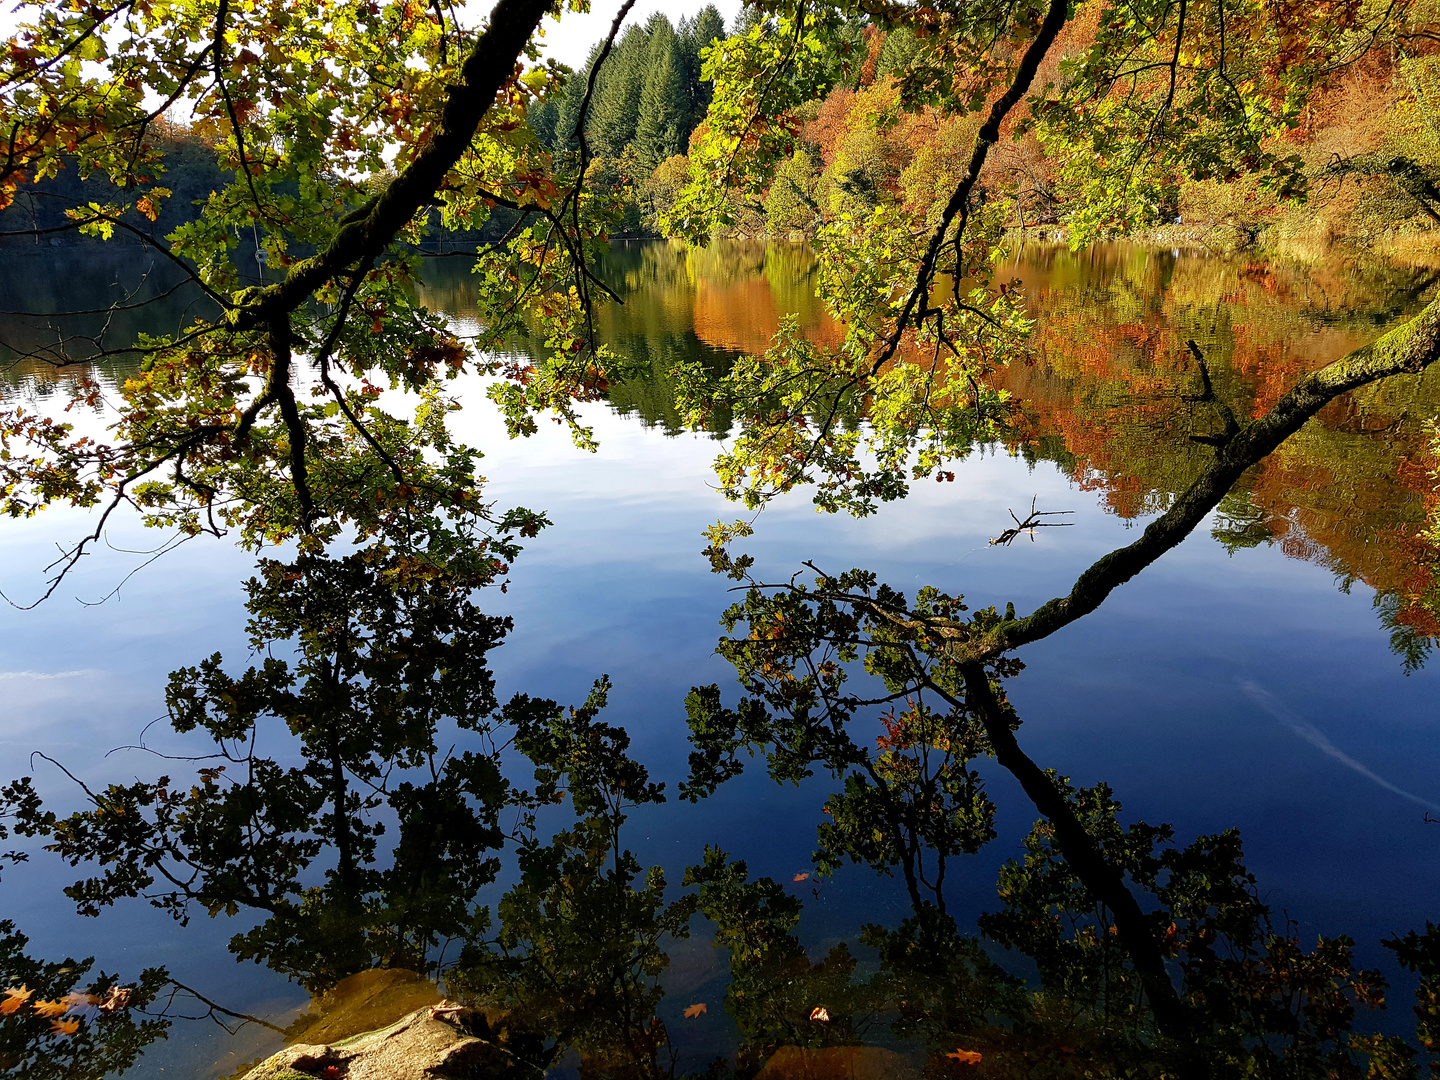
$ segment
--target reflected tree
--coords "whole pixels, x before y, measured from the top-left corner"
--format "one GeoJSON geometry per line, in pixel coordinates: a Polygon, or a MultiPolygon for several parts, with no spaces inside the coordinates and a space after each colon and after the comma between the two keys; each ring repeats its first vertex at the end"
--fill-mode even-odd
{"type": "Polygon", "coordinates": [[[146,969],[132,984],[123,984],[116,976],[94,971],[93,959],[53,962],[33,958],[25,952],[29,940],[8,919],[0,922],[0,1075],[45,1080],[83,1080],[118,1073],[131,1067],[149,1044],[164,1038],[170,1022],[158,1016],[144,1014],[170,982],[163,968],[146,969]]]}
{"type": "Polygon", "coordinates": [[[664,994],[659,981],[668,964],[665,942],[688,936],[695,896],[668,897],[665,874],[657,867],[646,870],[622,842],[622,827],[630,810],[664,802],[663,785],[650,780],[646,769],[628,756],[629,737],[623,729],[598,721],[610,685],[601,679],[584,705],[561,714],[545,710],[530,713],[517,727],[516,746],[535,766],[537,800],[554,804],[566,793],[575,819],[545,843],[532,836],[521,843],[516,856],[521,879],[498,903],[499,928],[493,942],[470,944],[446,983],[463,995],[505,1010],[536,1028],[544,1048],[537,1060],[544,1066],[567,1048],[579,1054],[581,1076],[644,1079],[675,1075],[676,1059],[667,1030],[655,1011],[664,994]]]}
{"type": "Polygon", "coordinates": [[[212,915],[253,910],[263,921],[231,941],[237,955],[263,962],[316,990],[375,964],[426,969],[440,941],[477,937],[488,923],[474,899],[500,868],[495,854],[507,839],[504,810],[531,811],[534,799],[504,778],[498,760],[520,718],[559,707],[522,697],[500,704],[486,655],[504,639],[510,622],[480,612],[470,594],[495,578],[514,545],[479,541],[450,560],[404,534],[347,555],[304,552],[290,562],[266,558],[247,586],[251,646],[261,661],[239,674],[228,674],[219,655],[173,673],[166,694],[170,725],[179,735],[198,734],[213,744],[192,783],[168,777],[86,791],[91,807],[68,817],[29,822],[50,835],[51,848],[73,865],[95,862],[101,871],[66,890],[82,912],[91,915],[125,897],[144,897],[184,923],[196,906],[212,915]],[[457,751],[451,739],[474,747],[457,751]]]}

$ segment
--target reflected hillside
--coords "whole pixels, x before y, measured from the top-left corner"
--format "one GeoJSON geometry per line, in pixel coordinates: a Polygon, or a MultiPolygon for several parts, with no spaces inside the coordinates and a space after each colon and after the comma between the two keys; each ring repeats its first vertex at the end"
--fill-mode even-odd
{"type": "MultiPolygon", "coordinates": [[[[1060,246],[1026,245],[999,273],[1019,280],[1037,321],[1031,363],[1002,370],[996,378],[1020,403],[1011,449],[1058,463],[1083,490],[1094,491],[1107,509],[1126,519],[1161,512],[1206,466],[1214,451],[1199,438],[1223,429],[1222,405],[1242,419],[1262,415],[1295,379],[1374,339],[1384,327],[1416,309],[1440,276],[1434,271],[1367,262],[1281,263],[1109,244],[1074,253],[1060,246]],[[1203,401],[1202,357],[1215,399],[1203,401]]],[[[1342,582],[1363,581],[1378,593],[1377,605],[1407,658],[1416,662],[1439,629],[1435,550],[1418,535],[1436,503],[1426,431],[1420,418],[1434,413],[1440,374],[1422,378],[1378,385],[1338,400],[1238,486],[1225,503],[1216,536],[1228,545],[1279,544],[1288,555],[1326,565],[1342,582]]],[[[611,385],[610,405],[675,434],[682,430],[672,375],[676,363],[697,361],[719,373],[739,354],[763,352],[785,314],[796,314],[804,336],[820,344],[837,344],[841,331],[815,297],[816,261],[805,245],[729,241],[701,251],[663,242],[616,242],[596,269],[623,300],[595,312],[604,340],[620,354],[648,364],[649,376],[611,385]]],[[[73,355],[101,355],[107,345],[133,341],[137,333],[172,334],[202,313],[199,300],[169,268],[125,251],[84,248],[14,254],[0,275],[0,355],[12,380],[44,379],[54,372],[46,357],[60,339],[59,312],[93,312],[63,321],[66,350],[73,355]]],[[[468,256],[426,260],[419,299],[465,322],[476,315],[475,281],[468,256]]],[[[115,379],[135,370],[133,355],[100,356],[100,369],[115,379]]],[[[727,433],[731,418],[720,409],[709,420],[714,435],[727,433]]],[[[515,352],[532,352],[532,342],[515,339],[515,352]]]]}
{"type": "MultiPolygon", "coordinates": [[[[814,295],[815,259],[806,246],[723,240],[702,251],[658,241],[617,241],[595,267],[598,274],[624,302],[604,305],[595,312],[603,341],[620,354],[649,364],[649,378],[611,385],[608,399],[619,412],[637,414],[645,423],[677,433],[684,428],[676,408],[671,372],[676,362],[698,360],[717,372],[726,368],[738,353],[764,351],[782,315],[798,313],[805,336],[823,344],[840,340],[840,330],[814,295]]],[[[466,259],[430,260],[419,295],[425,304],[463,318],[475,315],[475,286],[466,259]]],[[[712,432],[722,434],[729,428],[729,417],[721,411],[712,420],[712,432]]],[[[526,339],[513,341],[516,352],[529,353],[534,346],[526,339]]]]}
{"type": "MultiPolygon", "coordinates": [[[[1416,308],[1435,273],[1382,266],[1306,266],[1181,255],[1118,245],[1076,255],[1062,249],[1028,249],[1011,264],[1038,316],[1033,365],[1000,373],[1025,410],[1024,441],[1065,448],[1067,470],[1083,489],[1098,491],[1109,509],[1125,518],[1160,512],[1209,462],[1213,450],[1194,439],[1223,429],[1222,405],[1242,419],[1262,415],[1296,379],[1373,340],[1385,325],[1416,308]],[[1202,357],[1217,401],[1203,402],[1202,357]]],[[[1227,501],[1216,536],[1233,547],[1276,542],[1290,555],[1327,565],[1343,582],[1361,580],[1373,588],[1400,647],[1411,650],[1440,631],[1435,612],[1435,551],[1418,535],[1435,500],[1427,433],[1422,422],[1440,395],[1440,379],[1433,375],[1401,385],[1373,387],[1337,400],[1238,486],[1227,501]]]]}
{"type": "Polygon", "coordinates": [[[129,248],[88,245],[84,247],[9,249],[0,265],[0,367],[8,381],[51,378],[60,359],[94,359],[103,373],[116,377],[133,371],[139,362],[125,349],[141,335],[174,335],[199,317],[213,317],[217,309],[178,269],[160,257],[129,248]]]}
{"type": "MultiPolygon", "coordinates": [[[[1110,511],[1126,519],[1162,512],[1212,461],[1213,449],[1197,439],[1223,430],[1223,407],[1241,419],[1262,415],[1296,379],[1373,340],[1384,327],[1416,309],[1438,274],[1376,262],[1280,263],[1110,244],[1075,253],[1063,247],[1026,245],[999,273],[1020,280],[1036,320],[1032,361],[1000,371],[996,379],[1019,401],[1012,450],[1057,462],[1083,490],[1095,492],[1110,511]],[[1215,400],[1203,399],[1202,359],[1215,400]]],[[[1289,555],[1323,564],[1344,583],[1359,580],[1372,588],[1398,648],[1416,662],[1437,632],[1435,552],[1419,535],[1435,500],[1424,417],[1434,413],[1440,378],[1434,371],[1423,379],[1373,387],[1338,400],[1235,489],[1215,533],[1227,545],[1279,544],[1289,555]]],[[[796,313],[806,337],[823,344],[837,343],[841,331],[814,297],[815,261],[805,246],[731,242],[698,251],[656,241],[615,244],[601,266],[602,275],[625,300],[597,312],[605,339],[616,351],[650,364],[650,376],[611,387],[612,407],[673,432],[681,430],[670,373],[676,360],[698,360],[719,371],[737,354],[763,352],[785,314],[796,313]]],[[[427,302],[461,315],[475,306],[459,259],[427,271],[427,302]]],[[[712,418],[714,433],[727,432],[728,415],[712,418]]]]}

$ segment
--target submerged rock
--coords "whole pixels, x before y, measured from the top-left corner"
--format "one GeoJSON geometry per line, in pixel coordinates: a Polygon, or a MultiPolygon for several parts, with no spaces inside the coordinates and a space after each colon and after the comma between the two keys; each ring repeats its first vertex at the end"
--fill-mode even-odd
{"type": "Polygon", "coordinates": [[[813,1049],[794,1046],[780,1046],[771,1056],[757,1075],[756,1080],[919,1080],[920,1070],[905,1056],[885,1048],[860,1046],[843,1046],[813,1049]]]}
{"type": "Polygon", "coordinates": [[[399,968],[375,968],[346,977],[312,1002],[308,1013],[288,1026],[290,1044],[329,1044],[361,1033],[372,1032],[392,1024],[422,1007],[437,1004],[443,996],[434,982],[415,972],[399,968]]]}
{"type": "Polygon", "coordinates": [[[269,1058],[245,1074],[244,1080],[457,1080],[502,1076],[511,1068],[511,1056],[494,1041],[468,1033],[464,1028],[488,1030],[484,1015],[427,1005],[405,1016],[389,1026],[328,1044],[296,1043],[269,1058]]]}

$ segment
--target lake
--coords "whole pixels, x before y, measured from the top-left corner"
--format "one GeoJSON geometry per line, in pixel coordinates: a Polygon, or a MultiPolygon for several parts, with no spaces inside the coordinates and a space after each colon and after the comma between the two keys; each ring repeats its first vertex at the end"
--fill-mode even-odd
{"type": "MultiPolygon", "coordinates": [[[[1396,983],[1390,1012],[1365,1023],[1405,1026],[1409,985],[1379,941],[1440,916],[1440,712],[1428,642],[1440,629],[1436,554],[1418,535],[1438,505],[1425,421],[1440,409],[1440,371],[1342,397],[1242,481],[1205,525],[1082,621],[1020,652],[1027,668],[1007,683],[1028,755],[1083,786],[1108,782],[1129,819],[1171,823],[1179,840],[1238,828],[1261,900],[1308,946],[1321,933],[1355,938],[1358,962],[1383,967],[1396,983]]],[[[736,598],[701,554],[707,526],[743,515],[716,493],[711,463],[730,433],[721,414],[707,433],[682,429],[670,373],[681,360],[721,370],[739,353],[762,351],[785,313],[822,345],[840,333],[813,296],[813,259],[804,247],[732,243],[697,252],[659,242],[615,243],[598,272],[626,301],[598,313],[603,336],[617,352],[650,362],[649,376],[611,387],[608,401],[583,408],[600,449],[581,453],[558,425],[510,442],[477,377],[457,384],[456,431],[483,451],[487,499],[544,511],[554,524],[526,543],[503,594],[488,590],[484,610],[514,618],[514,631],[490,659],[503,700],[516,690],[577,704],[602,673],[614,682],[604,719],[630,733],[630,750],[672,798],[632,812],[624,841],[644,866],[663,866],[673,892],[708,844],[727,851],[804,902],[796,936],[812,961],[845,943],[864,978],[879,962],[858,936],[862,924],[898,925],[911,908],[901,881],[849,864],[822,882],[810,861],[833,782],[827,775],[777,786],[758,763],[696,805],[672,797],[687,771],[686,693],[714,682],[731,705],[741,696],[732,666],[715,653],[721,611],[736,598]]],[[[1216,393],[1242,419],[1263,414],[1297,377],[1361,346],[1423,304],[1439,275],[1431,270],[1340,259],[1308,264],[1111,244],[1080,252],[1030,244],[1013,251],[1000,276],[1019,281],[1037,322],[1031,360],[1000,375],[1022,407],[1003,443],[976,448],[949,483],[917,482],[909,497],[863,519],[817,514],[802,491],[771,504],[744,545],[762,581],[787,581],[808,559],[830,574],[860,566],[911,597],[924,584],[1023,612],[1063,593],[1092,561],[1133,539],[1206,465],[1213,451],[1190,436],[1215,431],[1189,341],[1204,354],[1216,393]],[[1032,507],[1070,515],[1006,546],[989,543],[1032,507]]],[[[122,520],[53,597],[33,610],[0,607],[0,737],[8,778],[27,774],[56,811],[79,808],[79,788],[186,770],[197,745],[159,724],[168,672],[219,651],[238,666],[248,651],[242,587],[254,560],[221,540],[195,539],[147,563],[162,537],[122,520]]],[[[154,964],[224,1008],[286,1023],[308,995],[278,974],[231,957],[226,943],[255,920],[199,915],[185,928],[137,899],[82,919],[59,891],[82,874],[30,844],[30,861],[3,869],[0,910],[44,957],[88,956],[122,977],[154,964]]],[[[700,922],[693,938],[672,943],[657,1012],[688,1072],[735,1048],[738,1022],[725,1006],[729,967],[700,922]]],[[[134,259],[64,250],[6,258],[4,309],[33,311],[102,306],[138,284],[134,259]]],[[[945,897],[962,928],[997,907],[996,878],[1038,816],[1013,779],[987,758],[976,765],[996,806],[996,839],[953,865],[945,897]]],[[[177,1023],[139,1066],[140,1075],[223,1076],[278,1044],[253,1024],[234,1037],[205,1020],[177,1023]]],[[[0,589],[17,604],[39,595],[56,546],[89,526],[83,511],[50,510],[0,528],[0,589]]],[[[474,286],[463,258],[429,260],[419,298],[473,332],[474,286]]],[[[197,311],[158,271],[141,286],[158,304],[110,333],[174,329],[197,311]]],[[[0,316],[0,343],[28,352],[75,331],[51,320],[0,316]]],[[[63,404],[43,364],[16,367],[5,390],[57,411],[63,404]]],[[[910,1054],[882,1009],[854,1037],[910,1054]]],[[[482,901],[493,905],[515,872],[508,867],[482,901]]],[[[101,383],[125,376],[123,360],[101,366],[101,383]]]]}

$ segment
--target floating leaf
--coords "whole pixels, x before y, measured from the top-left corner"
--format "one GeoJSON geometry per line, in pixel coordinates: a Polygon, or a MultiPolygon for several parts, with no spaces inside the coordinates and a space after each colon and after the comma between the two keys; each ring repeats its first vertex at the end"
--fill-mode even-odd
{"type": "Polygon", "coordinates": [[[810,1015],[810,1020],[818,1022],[830,1022],[830,1016],[827,1009],[823,1006],[816,1006],[812,1011],[810,1015]]]}
{"type": "Polygon", "coordinates": [[[945,1057],[953,1059],[962,1064],[979,1064],[982,1060],[982,1056],[981,1052],[965,1050],[958,1048],[955,1052],[947,1053],[945,1057]]]}
{"type": "Polygon", "coordinates": [[[807,873],[802,872],[794,875],[793,882],[800,883],[809,879],[810,875],[807,873]]]}
{"type": "Polygon", "coordinates": [[[51,1025],[51,1033],[56,1035],[65,1036],[69,1036],[75,1034],[81,1025],[79,1019],[60,1019],[52,1020],[51,1025]]]}
{"type": "Polygon", "coordinates": [[[129,1008],[133,988],[116,986],[110,989],[104,1000],[99,1002],[99,1010],[106,1012],[116,1012],[129,1008]]]}
{"type": "Polygon", "coordinates": [[[40,1017],[50,1018],[62,1016],[69,1010],[69,1005],[61,1000],[38,1000],[31,1006],[40,1017]]]}
{"type": "Polygon", "coordinates": [[[4,991],[5,997],[4,1001],[0,1001],[0,1015],[8,1015],[18,1011],[34,992],[22,985],[18,988],[9,988],[4,991]]]}
{"type": "Polygon", "coordinates": [[[707,1012],[707,1007],[705,1003],[697,1003],[691,1005],[684,1009],[683,1014],[684,1018],[689,1019],[696,1018],[707,1012]]]}

